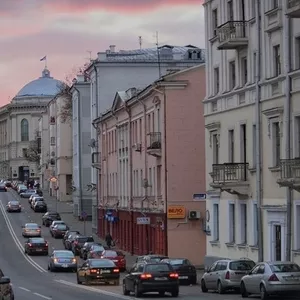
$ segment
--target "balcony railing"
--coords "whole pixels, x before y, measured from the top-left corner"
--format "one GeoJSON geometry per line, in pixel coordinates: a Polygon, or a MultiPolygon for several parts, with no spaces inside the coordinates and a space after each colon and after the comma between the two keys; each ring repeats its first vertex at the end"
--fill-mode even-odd
{"type": "Polygon", "coordinates": [[[289,179],[296,178],[300,179],[300,158],[295,158],[293,159],[282,159],[280,162],[281,175],[281,179],[289,179]]]}
{"type": "Polygon", "coordinates": [[[287,9],[287,14],[289,17],[296,18],[300,18],[300,0],[288,0],[287,9]]]}
{"type": "Polygon", "coordinates": [[[147,147],[148,150],[157,150],[161,149],[161,133],[159,132],[152,132],[148,134],[149,137],[147,147]]]}
{"type": "Polygon", "coordinates": [[[213,183],[221,183],[240,182],[247,181],[248,179],[248,170],[249,164],[247,163],[226,163],[222,164],[214,164],[212,165],[213,169],[211,174],[213,181],[213,183]]]}

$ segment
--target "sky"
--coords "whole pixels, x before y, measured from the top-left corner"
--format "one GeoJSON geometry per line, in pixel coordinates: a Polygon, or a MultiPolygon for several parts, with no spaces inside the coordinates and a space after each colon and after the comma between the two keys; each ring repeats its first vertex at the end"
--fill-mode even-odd
{"type": "Polygon", "coordinates": [[[96,58],[97,52],[109,49],[109,45],[116,45],[116,51],[123,49],[139,49],[139,36],[142,36],[142,48],[154,47],[156,42],[155,32],[158,32],[158,44],[186,45],[190,44],[205,48],[204,11],[202,5],[202,0],[51,0],[0,0],[0,106],[8,103],[25,84],[41,76],[45,63],[39,60],[47,54],[47,64],[52,76],[58,79],[63,80],[81,66],[88,62],[90,57],[96,58]]]}

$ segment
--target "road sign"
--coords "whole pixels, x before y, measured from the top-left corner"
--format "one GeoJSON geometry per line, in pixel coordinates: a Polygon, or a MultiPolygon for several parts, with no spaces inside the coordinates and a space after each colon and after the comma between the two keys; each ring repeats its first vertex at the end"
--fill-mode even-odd
{"type": "Polygon", "coordinates": [[[150,217],[139,217],[136,219],[137,225],[149,225],[150,223],[150,217]]]}
{"type": "Polygon", "coordinates": [[[55,183],[57,182],[57,178],[53,176],[50,178],[50,182],[55,183]]]}
{"type": "Polygon", "coordinates": [[[87,216],[87,213],[84,211],[81,212],[81,216],[84,220],[87,216]]]}
{"type": "Polygon", "coordinates": [[[201,193],[199,194],[194,194],[193,196],[193,200],[195,201],[199,201],[207,199],[206,198],[206,193],[201,193]]]}

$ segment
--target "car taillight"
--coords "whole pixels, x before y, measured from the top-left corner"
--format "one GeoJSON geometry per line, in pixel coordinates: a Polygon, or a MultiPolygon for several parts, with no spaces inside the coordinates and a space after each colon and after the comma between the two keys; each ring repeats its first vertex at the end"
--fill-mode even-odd
{"type": "Polygon", "coordinates": [[[171,278],[177,278],[180,276],[176,273],[172,273],[168,276],[171,278]]]}
{"type": "Polygon", "coordinates": [[[115,273],[119,273],[119,269],[114,269],[113,272],[115,273]]]}
{"type": "Polygon", "coordinates": [[[45,246],[48,247],[48,243],[45,243],[45,246]]]}
{"type": "Polygon", "coordinates": [[[96,269],[92,269],[91,268],[90,273],[97,273],[97,270],[96,269]]]}
{"type": "Polygon", "coordinates": [[[231,272],[227,271],[225,277],[226,280],[229,280],[230,278],[230,273],[231,272]]]}
{"type": "Polygon", "coordinates": [[[27,245],[30,247],[32,247],[32,244],[30,243],[27,245]]]}
{"type": "Polygon", "coordinates": [[[140,277],[142,279],[148,279],[152,278],[152,275],[147,273],[143,274],[141,274],[140,277]]]}
{"type": "Polygon", "coordinates": [[[279,281],[278,276],[277,278],[276,274],[272,274],[269,278],[268,281],[271,282],[269,281],[274,282],[279,281]]]}

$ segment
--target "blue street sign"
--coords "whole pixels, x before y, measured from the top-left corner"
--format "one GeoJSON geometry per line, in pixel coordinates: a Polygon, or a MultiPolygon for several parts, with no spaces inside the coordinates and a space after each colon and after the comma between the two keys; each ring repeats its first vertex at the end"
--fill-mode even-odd
{"type": "Polygon", "coordinates": [[[206,199],[206,193],[202,193],[198,194],[194,194],[193,196],[193,200],[195,201],[198,201],[206,199]]]}
{"type": "Polygon", "coordinates": [[[81,214],[82,218],[86,218],[87,217],[87,213],[84,211],[82,211],[81,214]]]}

